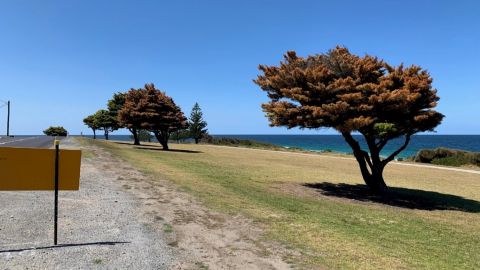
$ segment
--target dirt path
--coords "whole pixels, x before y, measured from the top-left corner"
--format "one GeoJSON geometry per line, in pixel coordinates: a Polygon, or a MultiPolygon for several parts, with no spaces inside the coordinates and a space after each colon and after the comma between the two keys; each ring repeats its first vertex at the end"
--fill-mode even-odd
{"type": "MultiPolygon", "coordinates": [[[[291,268],[279,257],[284,253],[279,245],[267,244],[258,241],[263,232],[249,220],[240,216],[232,217],[206,209],[189,195],[179,191],[170,183],[161,179],[153,179],[137,171],[128,164],[93,146],[84,147],[84,157],[82,167],[81,190],[77,192],[60,192],[59,229],[59,243],[68,245],[57,247],[51,247],[53,239],[53,192],[0,192],[0,269],[179,269],[287,269],[291,268]]],[[[76,142],[64,142],[64,146],[79,147],[76,142]]]]}
{"type": "Polygon", "coordinates": [[[285,253],[279,245],[262,243],[259,239],[263,233],[261,229],[253,225],[252,221],[240,216],[233,217],[207,209],[201,205],[191,196],[183,192],[178,191],[176,186],[162,179],[154,179],[143,174],[134,169],[128,164],[119,160],[108,153],[97,148],[89,148],[95,153],[97,164],[101,164],[106,169],[116,173],[118,183],[136,197],[143,204],[140,208],[143,222],[150,224],[158,231],[166,232],[168,244],[180,252],[173,269],[257,269],[261,270],[276,269],[290,269],[289,265],[281,260],[280,256],[285,253]]]}

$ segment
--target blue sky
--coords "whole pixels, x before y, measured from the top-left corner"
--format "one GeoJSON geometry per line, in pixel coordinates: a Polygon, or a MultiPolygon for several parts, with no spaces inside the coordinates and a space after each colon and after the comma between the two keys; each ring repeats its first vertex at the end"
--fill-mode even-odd
{"type": "MultiPolygon", "coordinates": [[[[346,46],[355,53],[376,55],[393,64],[418,64],[430,71],[441,99],[437,110],[447,115],[442,125],[437,128],[438,134],[480,134],[479,108],[480,104],[480,1],[270,1],[264,0],[246,1],[15,1],[0,0],[0,100],[12,100],[12,117],[11,132],[15,134],[38,134],[49,125],[63,125],[73,134],[90,133],[81,120],[86,116],[105,106],[113,92],[142,87],[146,82],[152,82],[175,100],[187,114],[195,102],[200,102],[212,134],[333,134],[332,130],[291,130],[269,127],[259,105],[268,99],[252,81],[258,74],[257,64],[277,64],[287,50],[295,50],[302,56],[323,52],[338,44],[346,46]]],[[[0,135],[5,133],[6,109],[0,108],[0,135]]]]}

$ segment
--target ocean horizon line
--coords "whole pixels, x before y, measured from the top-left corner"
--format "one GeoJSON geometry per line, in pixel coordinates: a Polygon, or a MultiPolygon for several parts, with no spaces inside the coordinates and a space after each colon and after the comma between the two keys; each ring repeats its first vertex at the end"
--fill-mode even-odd
{"type": "MultiPolygon", "coordinates": [[[[214,136],[230,136],[234,135],[249,136],[343,136],[340,134],[278,134],[248,133],[224,133],[220,134],[208,134],[214,136]]],[[[415,134],[411,136],[480,136],[480,134],[447,134],[441,133],[443,134],[434,133],[436,134],[415,134]]],[[[12,136],[45,136],[47,135],[41,134],[13,134],[12,136]]],[[[92,136],[94,135],[89,133],[87,134],[69,134],[69,136],[92,136]]],[[[109,135],[120,136],[128,136],[132,134],[126,133],[118,134],[114,133],[110,133],[109,135]]],[[[96,136],[104,136],[100,131],[96,136]]],[[[354,133],[351,135],[358,136],[362,134],[354,133]]],[[[2,134],[0,137],[7,136],[6,134],[2,134]]]]}

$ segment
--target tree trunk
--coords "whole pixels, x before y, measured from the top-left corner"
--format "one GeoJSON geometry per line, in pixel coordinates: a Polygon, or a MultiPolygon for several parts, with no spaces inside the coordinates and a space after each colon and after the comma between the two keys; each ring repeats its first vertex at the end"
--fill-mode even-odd
{"type": "Polygon", "coordinates": [[[195,144],[198,144],[199,142],[199,138],[195,138],[195,144]]]}
{"type": "Polygon", "coordinates": [[[138,132],[136,128],[131,128],[133,129],[129,129],[133,136],[134,140],[134,145],[140,145],[140,141],[138,136],[138,132]]]}
{"type": "Polygon", "coordinates": [[[373,168],[373,173],[372,173],[365,179],[364,177],[364,180],[368,187],[375,193],[379,194],[383,194],[387,192],[388,188],[383,178],[383,167],[380,165],[374,165],[373,168]],[[381,167],[376,167],[379,166],[381,167]]]}
{"type": "Polygon", "coordinates": [[[162,146],[164,151],[165,150],[169,150],[168,143],[164,141],[161,141],[160,143],[162,146]]]}
{"type": "Polygon", "coordinates": [[[108,130],[105,130],[104,132],[105,140],[109,140],[109,134],[108,130]]]}
{"type": "Polygon", "coordinates": [[[170,135],[168,131],[154,131],[154,134],[159,143],[162,145],[164,151],[165,150],[169,150],[168,144],[169,136],[170,135]]]}
{"type": "Polygon", "coordinates": [[[94,129],[92,129],[93,133],[93,139],[96,139],[96,130],[94,129]]]}
{"type": "Polygon", "coordinates": [[[388,188],[383,178],[383,171],[386,165],[391,161],[402,151],[406,148],[410,140],[412,134],[409,133],[405,134],[405,140],[403,145],[382,161],[380,157],[380,152],[389,139],[384,139],[377,142],[375,138],[371,134],[371,132],[362,133],[368,145],[370,152],[370,156],[369,153],[361,149],[360,144],[354,139],[350,133],[346,132],[341,134],[353,150],[354,156],[359,164],[362,176],[367,186],[374,192],[378,194],[383,194],[387,192],[388,188]]]}
{"type": "Polygon", "coordinates": [[[380,194],[385,193],[388,189],[385,182],[383,178],[383,169],[382,165],[377,163],[373,164],[371,168],[372,172],[369,171],[368,166],[366,159],[365,153],[355,154],[354,150],[354,155],[360,167],[361,173],[366,185],[374,192],[380,194]]]}
{"type": "Polygon", "coordinates": [[[384,164],[380,161],[379,152],[381,151],[375,151],[371,153],[372,157],[371,160],[368,152],[362,150],[358,142],[348,133],[342,133],[342,134],[347,142],[353,150],[354,155],[359,165],[362,176],[366,184],[372,192],[379,194],[383,194],[387,192],[388,188],[383,178],[383,174],[384,164]]]}

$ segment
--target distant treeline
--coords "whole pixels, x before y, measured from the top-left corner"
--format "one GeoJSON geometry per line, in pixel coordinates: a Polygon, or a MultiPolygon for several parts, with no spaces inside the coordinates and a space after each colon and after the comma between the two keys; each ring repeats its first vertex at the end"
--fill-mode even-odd
{"type": "Polygon", "coordinates": [[[132,134],[132,138],[135,145],[139,145],[141,140],[145,140],[150,141],[153,135],[164,149],[168,151],[168,143],[170,139],[180,140],[181,139],[192,138],[197,144],[203,136],[207,134],[206,123],[203,118],[203,114],[198,103],[194,104],[190,117],[187,119],[180,108],[175,103],[171,97],[167,96],[165,92],[155,88],[154,84],[145,84],[144,88],[135,89],[133,88],[126,92],[120,92],[114,93],[112,98],[107,103],[107,109],[100,109],[95,113],[86,117],[83,121],[92,131],[95,139],[97,130],[102,130],[107,141],[110,133],[121,128],[127,128],[132,134]]]}

